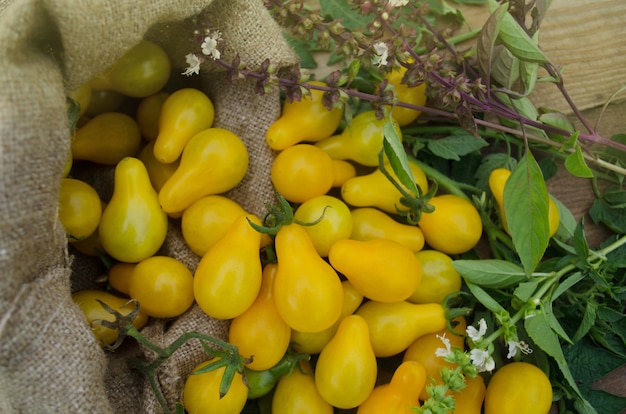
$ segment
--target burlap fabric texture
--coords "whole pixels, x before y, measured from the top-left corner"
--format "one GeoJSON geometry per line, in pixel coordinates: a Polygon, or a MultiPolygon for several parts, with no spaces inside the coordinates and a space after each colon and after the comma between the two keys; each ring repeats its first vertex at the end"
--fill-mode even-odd
{"type": "MultiPolygon", "coordinates": [[[[130,344],[110,355],[102,351],[95,341],[83,316],[71,300],[71,281],[94,277],[88,266],[75,266],[81,260],[68,250],[63,229],[57,218],[58,190],[70,143],[70,135],[66,111],[66,95],[108,67],[127,50],[145,37],[164,46],[171,58],[174,77],[184,69],[184,55],[199,48],[192,38],[194,16],[203,15],[221,31],[226,43],[223,55],[227,61],[237,53],[253,67],[267,58],[274,62],[295,63],[295,56],[283,39],[280,31],[259,0],[154,0],[147,2],[112,0],[0,0],[0,248],[0,413],[132,413],[160,411],[142,379],[129,369],[125,358],[129,355],[142,355],[142,350],[130,344]]],[[[269,173],[272,157],[263,140],[265,130],[280,113],[278,93],[262,96],[254,95],[254,84],[245,80],[229,86],[223,74],[203,71],[200,86],[211,96],[216,108],[215,126],[230,129],[241,137],[248,146],[251,162],[249,173],[240,186],[229,194],[251,212],[262,215],[271,196],[269,173]]],[[[152,321],[143,332],[164,346],[185,330],[191,329],[215,335],[225,335],[228,322],[212,320],[195,307],[175,321],[152,321]]],[[[184,378],[194,366],[205,358],[195,342],[178,352],[162,371],[159,380],[171,406],[179,397],[184,378]]],[[[181,258],[192,270],[199,260],[182,242],[174,221],[161,253],[181,258]]],[[[88,286],[90,281],[81,280],[73,286],[88,286]]]]}

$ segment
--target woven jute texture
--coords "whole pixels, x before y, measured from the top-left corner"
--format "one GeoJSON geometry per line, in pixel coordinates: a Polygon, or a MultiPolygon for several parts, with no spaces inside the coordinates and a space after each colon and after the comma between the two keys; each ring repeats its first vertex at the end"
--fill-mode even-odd
{"type": "MultiPolygon", "coordinates": [[[[130,357],[153,357],[131,341],[113,353],[104,352],[98,345],[78,307],[71,300],[72,289],[91,287],[101,270],[70,250],[57,217],[59,186],[71,139],[66,111],[66,96],[80,85],[107,69],[114,61],[143,38],[161,44],[171,58],[174,78],[184,70],[185,54],[200,49],[192,35],[196,22],[211,22],[212,28],[222,32],[225,43],[222,55],[227,62],[237,54],[252,67],[265,60],[292,65],[297,59],[260,0],[154,0],[147,2],[115,0],[0,0],[0,166],[0,413],[132,413],[161,411],[144,379],[127,364],[130,357]]],[[[215,126],[231,130],[242,138],[250,151],[250,169],[242,184],[228,194],[248,211],[261,216],[273,196],[269,173],[273,155],[264,142],[265,129],[280,115],[279,94],[255,95],[253,81],[227,82],[226,75],[210,65],[201,72],[198,84],[212,98],[216,111],[215,126]]],[[[166,346],[188,329],[226,339],[228,322],[209,318],[196,305],[176,320],[152,320],[141,332],[159,345],[166,346]]],[[[179,400],[184,379],[193,368],[207,357],[197,341],[192,341],[179,350],[160,370],[158,380],[171,408],[179,400]]],[[[182,239],[178,221],[172,220],[168,237],[159,253],[177,257],[193,271],[200,258],[189,250],[182,239]]],[[[110,181],[98,189],[104,200],[111,191],[110,181]]]]}

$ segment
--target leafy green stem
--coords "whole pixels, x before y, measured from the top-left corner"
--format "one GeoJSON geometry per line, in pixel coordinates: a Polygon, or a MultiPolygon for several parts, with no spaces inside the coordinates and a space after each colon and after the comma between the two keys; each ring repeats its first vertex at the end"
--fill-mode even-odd
{"type": "Polygon", "coordinates": [[[177,338],[169,345],[165,347],[160,347],[154,344],[134,327],[131,325],[125,328],[125,335],[133,337],[139,343],[152,351],[157,356],[151,361],[145,361],[137,359],[132,360],[133,366],[147,377],[157,400],[166,414],[171,412],[160,389],[156,376],[157,369],[178,349],[189,340],[194,338],[200,340],[202,346],[208,354],[219,357],[219,359],[210,363],[201,370],[194,372],[194,374],[199,374],[220,368],[225,367],[220,386],[220,396],[226,395],[236,372],[243,372],[244,364],[248,361],[240,355],[237,347],[227,342],[212,336],[193,331],[185,332],[177,338]],[[207,343],[213,345],[213,347],[208,346],[207,343]]]}
{"type": "Polygon", "coordinates": [[[410,160],[421,168],[425,175],[437,183],[439,187],[441,187],[451,194],[456,195],[470,202],[470,197],[462,190],[468,190],[478,194],[480,190],[474,186],[467,184],[458,182],[452,179],[443,173],[423,162],[416,159],[416,158],[409,156],[410,160]]]}

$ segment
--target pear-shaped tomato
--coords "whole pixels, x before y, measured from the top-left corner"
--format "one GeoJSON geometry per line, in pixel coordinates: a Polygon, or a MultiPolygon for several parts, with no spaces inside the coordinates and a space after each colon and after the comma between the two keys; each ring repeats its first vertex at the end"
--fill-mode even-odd
{"type": "Polygon", "coordinates": [[[291,344],[294,351],[307,354],[316,354],[320,353],[326,344],[332,339],[336,332],[341,321],[346,317],[352,314],[358,309],[364,298],[362,294],[358,292],[348,280],[343,280],[342,284],[344,296],[340,317],[337,322],[330,327],[322,331],[316,332],[303,332],[295,330],[291,330],[291,344]]]}
{"type": "Polygon", "coordinates": [[[126,114],[115,112],[107,112],[94,117],[77,130],[71,145],[73,160],[85,160],[107,165],[114,165],[126,157],[135,156],[140,147],[141,135],[139,128],[135,120],[126,114]]]}
{"type": "Polygon", "coordinates": [[[400,364],[394,372],[390,382],[376,387],[374,389],[365,402],[360,405],[356,414],[377,414],[381,413],[394,414],[411,414],[415,412],[412,408],[420,406],[419,399],[420,390],[424,388],[427,377],[426,371],[422,365],[414,361],[405,361],[400,364]]]}
{"type": "MultiPolygon", "coordinates": [[[[388,118],[377,119],[376,111],[372,110],[363,112],[354,117],[349,127],[347,127],[339,134],[330,137],[314,144],[319,148],[322,149],[334,159],[345,160],[351,160],[365,166],[374,167],[378,165],[379,152],[383,149],[384,129],[385,125],[388,121],[388,118]]],[[[395,121],[393,125],[397,135],[402,139],[402,135],[400,128],[395,121]]]]}
{"type": "Polygon", "coordinates": [[[374,301],[367,301],[354,313],[364,318],[368,326],[372,346],[377,357],[386,357],[395,355],[407,349],[416,339],[425,334],[440,331],[446,327],[445,309],[439,304],[413,304],[406,301],[393,303],[386,303],[374,301]]]}
{"type": "MultiPolygon", "coordinates": [[[[280,151],[303,141],[318,141],[332,135],[338,127],[342,118],[343,110],[339,107],[328,110],[321,101],[325,92],[315,89],[310,89],[310,94],[304,94],[300,100],[284,101],[281,117],[274,122],[268,129],[266,135],[266,141],[270,148],[280,151]]],[[[319,86],[323,86],[324,82],[312,81],[308,84],[319,86]]]]}
{"type": "Polygon", "coordinates": [[[171,66],[168,56],[160,45],[143,39],[136,45],[130,49],[121,57],[103,74],[95,78],[91,83],[94,89],[112,90],[126,96],[143,98],[159,92],[165,85],[169,79],[171,66]]]}
{"type": "Polygon", "coordinates": [[[274,285],[274,295],[276,306],[281,316],[291,328],[305,332],[317,332],[328,328],[337,321],[340,315],[343,301],[343,292],[340,279],[335,270],[319,256],[308,234],[301,225],[294,223],[280,227],[275,239],[275,247],[278,265],[278,269],[274,285]]]}
{"type": "Polygon", "coordinates": [[[167,216],[160,207],[157,195],[150,181],[146,168],[139,159],[128,157],[119,162],[115,169],[113,196],[103,211],[99,229],[100,240],[106,252],[119,261],[135,263],[155,254],[164,242],[167,233],[168,221],[167,216]]]}
{"type": "MultiPolygon", "coordinates": [[[[388,213],[394,214],[401,210],[406,210],[406,207],[400,202],[402,195],[398,189],[388,179],[379,168],[378,168],[371,173],[357,176],[346,181],[341,188],[341,195],[344,201],[348,204],[355,207],[376,207],[388,213]]],[[[410,162],[409,164],[414,180],[424,195],[428,191],[428,182],[425,174],[421,168],[414,163],[410,162]]],[[[387,164],[386,169],[393,178],[398,181],[390,166],[387,164]]]]}
{"type": "Polygon", "coordinates": [[[293,370],[290,375],[283,376],[277,383],[272,399],[272,414],[332,414],[334,411],[332,405],[322,398],[315,383],[313,368],[308,360],[301,360],[299,367],[293,370]]]}
{"type": "Polygon", "coordinates": [[[372,391],[375,385],[377,374],[377,361],[369,340],[368,326],[364,319],[357,315],[351,315],[342,320],[334,337],[324,348],[320,354],[315,369],[315,382],[320,393],[327,402],[336,407],[346,409],[356,407],[365,401],[372,391]]]}
{"type": "Polygon", "coordinates": [[[370,299],[382,302],[399,302],[407,299],[416,289],[420,283],[422,275],[421,265],[413,252],[406,246],[388,239],[376,239],[365,241],[343,239],[334,243],[329,252],[329,261],[334,268],[348,279],[361,294],[370,299]]]}
{"type": "Polygon", "coordinates": [[[481,414],[486,391],[486,387],[482,376],[478,375],[476,377],[470,378],[466,377],[466,387],[457,393],[453,393],[456,405],[453,414],[481,414]]]}
{"type": "Polygon", "coordinates": [[[249,160],[246,146],[238,136],[224,128],[210,128],[202,131],[191,138],[184,149],[179,166],[172,176],[166,181],[159,193],[159,200],[165,212],[170,213],[176,213],[181,212],[197,200],[207,195],[223,193],[233,188],[240,183],[246,174],[249,160]]]}
{"type": "Polygon", "coordinates": [[[164,164],[156,159],[153,152],[154,142],[152,141],[145,145],[143,149],[140,151],[139,158],[144,164],[148,173],[151,182],[156,191],[159,192],[167,180],[172,176],[179,166],[179,160],[168,164],[164,164]]]}
{"type": "Polygon", "coordinates": [[[389,214],[383,212],[375,208],[363,207],[351,210],[353,222],[352,232],[350,238],[356,240],[387,239],[395,241],[408,247],[414,252],[420,251],[424,246],[424,235],[419,227],[401,223],[397,221],[389,214]]]}
{"type": "Polygon", "coordinates": [[[244,313],[254,302],[258,295],[262,280],[262,268],[259,250],[261,235],[250,224],[249,220],[260,226],[260,220],[252,215],[242,215],[234,222],[226,233],[207,252],[200,261],[194,275],[194,294],[196,301],[202,310],[210,316],[220,319],[232,319],[244,313]]]}
{"type": "Polygon", "coordinates": [[[155,141],[154,154],[157,160],[164,163],[170,163],[179,158],[189,140],[198,133],[212,126],[214,118],[214,107],[209,97],[200,90],[192,88],[184,88],[178,90],[167,97],[163,103],[159,115],[158,134],[155,141]]]}
{"type": "Polygon", "coordinates": [[[252,357],[252,362],[245,365],[250,369],[257,370],[266,370],[278,363],[287,351],[290,342],[291,328],[284,321],[278,312],[274,303],[273,292],[273,284],[277,268],[276,264],[268,263],[263,270],[261,287],[258,295],[253,304],[242,314],[232,320],[229,329],[229,342],[238,347],[239,353],[245,357],[252,357]]]}

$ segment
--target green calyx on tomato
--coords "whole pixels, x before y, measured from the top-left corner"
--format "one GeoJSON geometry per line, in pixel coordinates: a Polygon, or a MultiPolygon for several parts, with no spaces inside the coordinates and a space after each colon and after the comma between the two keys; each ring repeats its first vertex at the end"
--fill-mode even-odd
{"type": "Polygon", "coordinates": [[[430,213],[434,211],[434,207],[428,203],[434,197],[438,189],[437,181],[433,181],[424,195],[420,186],[417,186],[418,194],[411,194],[386,168],[382,150],[379,155],[379,170],[393,185],[401,194],[400,203],[403,208],[396,207],[398,214],[406,219],[409,224],[414,225],[419,222],[423,212],[430,213]]]}
{"type": "Polygon", "coordinates": [[[280,378],[286,375],[290,375],[296,367],[299,367],[300,360],[310,360],[309,354],[298,353],[288,350],[283,357],[277,364],[270,368],[265,370],[253,370],[246,367],[244,370],[244,381],[247,385],[249,389],[248,395],[248,399],[254,399],[259,398],[269,393],[275,386],[280,378]]]}
{"type": "Polygon", "coordinates": [[[263,234],[275,236],[282,227],[294,223],[304,226],[311,226],[320,222],[324,218],[323,213],[321,216],[310,222],[303,222],[295,217],[293,208],[287,199],[277,192],[276,194],[277,205],[270,207],[268,212],[263,219],[263,224],[259,225],[251,222],[250,224],[254,229],[263,234]]]}

